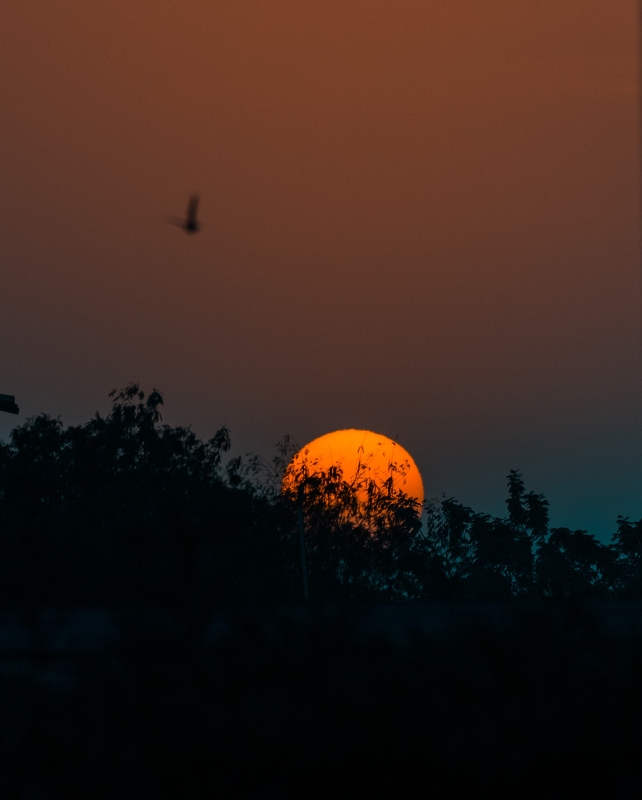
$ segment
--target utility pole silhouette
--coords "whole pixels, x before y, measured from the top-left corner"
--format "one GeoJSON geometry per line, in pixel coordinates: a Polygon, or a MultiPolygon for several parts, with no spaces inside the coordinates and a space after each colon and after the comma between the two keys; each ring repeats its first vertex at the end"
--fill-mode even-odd
{"type": "Polygon", "coordinates": [[[19,408],[15,402],[15,396],[3,394],[0,394],[0,411],[13,414],[19,414],[19,408]]]}

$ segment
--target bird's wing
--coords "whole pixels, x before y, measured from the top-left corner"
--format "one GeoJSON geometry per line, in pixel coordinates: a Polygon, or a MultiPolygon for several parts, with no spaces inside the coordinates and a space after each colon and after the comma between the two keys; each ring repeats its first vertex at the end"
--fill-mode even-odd
{"type": "Polygon", "coordinates": [[[188,207],[187,216],[189,222],[195,222],[197,217],[197,211],[199,200],[199,196],[195,194],[191,196],[188,207]]]}

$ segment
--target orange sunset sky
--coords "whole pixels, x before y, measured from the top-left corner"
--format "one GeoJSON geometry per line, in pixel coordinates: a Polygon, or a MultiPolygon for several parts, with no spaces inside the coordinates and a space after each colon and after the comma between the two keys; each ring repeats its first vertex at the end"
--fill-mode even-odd
{"type": "MultiPolygon", "coordinates": [[[[133,380],[165,393],[164,421],[192,425],[198,436],[210,436],[222,423],[230,427],[236,453],[250,450],[272,458],[275,442],[287,432],[303,443],[336,428],[367,428],[400,440],[421,468],[427,497],[444,492],[481,511],[503,513],[507,470],[522,468],[527,486],[550,498],[553,523],[610,536],[618,513],[642,516],[642,399],[637,14],[635,0],[190,0],[3,0],[0,6],[0,392],[15,394],[24,417],[44,411],[75,425],[109,409],[108,392],[133,380]],[[200,191],[202,232],[190,238],[166,220],[184,213],[190,191],[200,191]]],[[[1,416],[0,436],[6,439],[17,418],[1,416]]]]}

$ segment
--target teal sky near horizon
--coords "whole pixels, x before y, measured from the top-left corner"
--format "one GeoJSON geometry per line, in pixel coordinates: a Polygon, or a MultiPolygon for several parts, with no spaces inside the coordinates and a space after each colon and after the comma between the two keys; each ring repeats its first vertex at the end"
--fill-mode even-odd
{"type": "Polygon", "coordinates": [[[642,357],[637,3],[633,0],[544,0],[523,5],[510,0],[272,0],[193,0],[189,14],[178,0],[140,0],[90,4],[76,0],[4,0],[0,12],[0,270],[0,391],[17,395],[21,417],[0,416],[0,438],[30,415],[45,412],[76,425],[109,408],[108,392],[134,381],[165,394],[164,420],[208,437],[223,423],[231,429],[236,453],[251,451],[270,459],[283,433],[303,444],[336,428],[367,428],[394,438],[412,454],[422,473],[427,496],[452,495],[475,510],[503,514],[507,471],[521,468],[528,488],[548,496],[553,523],[610,537],[618,513],[642,517],[642,357]],[[202,232],[190,238],[167,221],[184,213],[191,191],[200,192],[202,232]]]}

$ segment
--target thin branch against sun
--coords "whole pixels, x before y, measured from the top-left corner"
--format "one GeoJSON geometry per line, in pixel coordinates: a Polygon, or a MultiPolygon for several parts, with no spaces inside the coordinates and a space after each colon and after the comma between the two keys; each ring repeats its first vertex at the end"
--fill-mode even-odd
{"type": "Polygon", "coordinates": [[[299,482],[323,474],[340,476],[342,481],[353,490],[359,503],[367,504],[370,499],[368,489],[374,485],[390,494],[402,492],[420,506],[424,499],[424,489],[421,475],[412,457],[401,445],[385,436],[368,431],[350,429],[333,432],[317,438],[304,447],[292,458],[283,478],[283,489],[287,492],[296,490],[299,482]]]}

